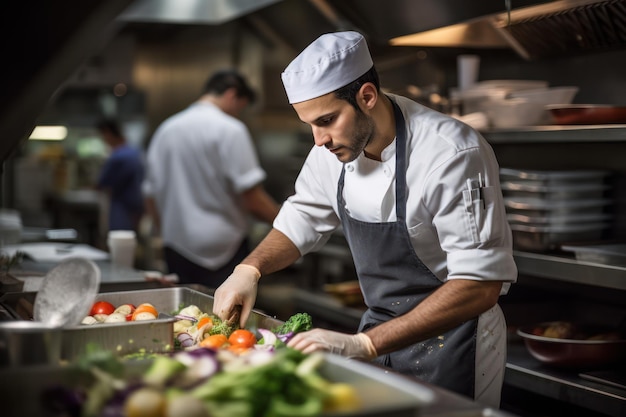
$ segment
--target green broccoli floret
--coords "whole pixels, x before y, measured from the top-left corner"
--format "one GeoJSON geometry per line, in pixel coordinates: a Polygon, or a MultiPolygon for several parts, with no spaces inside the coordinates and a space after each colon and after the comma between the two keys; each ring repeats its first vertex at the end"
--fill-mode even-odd
{"type": "Polygon", "coordinates": [[[238,325],[233,326],[229,325],[227,321],[219,319],[217,316],[211,316],[213,321],[213,325],[209,331],[210,335],[218,334],[222,334],[229,338],[231,333],[235,330],[239,328],[238,325]]]}
{"type": "Polygon", "coordinates": [[[278,334],[286,334],[290,332],[297,333],[307,331],[312,328],[312,317],[307,313],[297,313],[293,315],[284,323],[282,325],[275,328],[271,329],[273,333],[278,334]]]}

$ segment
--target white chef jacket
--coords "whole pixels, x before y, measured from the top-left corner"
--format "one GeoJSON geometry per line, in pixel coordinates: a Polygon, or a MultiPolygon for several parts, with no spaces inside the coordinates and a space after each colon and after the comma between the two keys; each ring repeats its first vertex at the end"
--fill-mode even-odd
{"type": "Polygon", "coordinates": [[[266,174],[259,164],[250,134],[243,122],[225,113],[210,102],[197,102],[164,121],[154,134],[147,155],[147,174],[143,186],[144,195],[154,197],[161,217],[161,233],[164,245],[171,247],[191,261],[210,269],[218,269],[233,257],[248,231],[248,217],[241,204],[238,195],[265,180],[266,174]]]}
{"type": "MultiPolygon", "coordinates": [[[[406,223],[417,257],[443,282],[450,279],[491,280],[504,281],[502,293],[506,293],[511,283],[517,280],[517,271],[512,254],[512,237],[505,213],[499,181],[499,168],[492,149],[480,134],[461,122],[403,97],[389,95],[399,106],[405,118],[407,137],[407,187],[406,223]],[[484,186],[480,187],[479,174],[484,186]]],[[[325,148],[313,146],[296,181],[295,194],[287,199],[274,222],[274,227],[289,237],[303,255],[319,249],[340,225],[337,208],[337,186],[343,163],[325,148]]],[[[396,144],[395,139],[382,153],[380,162],[369,159],[362,155],[345,166],[344,198],[347,212],[355,219],[368,222],[387,222],[396,220],[395,199],[395,168],[396,144]]],[[[504,319],[498,306],[479,317],[478,329],[476,398],[492,405],[500,400],[491,399],[490,386],[501,386],[506,352],[504,319]],[[490,356],[490,351],[497,350],[497,357],[490,356]]]]}

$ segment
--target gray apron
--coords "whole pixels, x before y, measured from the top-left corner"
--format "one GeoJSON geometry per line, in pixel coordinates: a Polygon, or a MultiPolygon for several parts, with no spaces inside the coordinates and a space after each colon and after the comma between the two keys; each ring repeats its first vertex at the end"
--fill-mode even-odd
{"type": "MultiPolygon", "coordinates": [[[[368,223],[351,218],[345,210],[343,195],[345,168],[341,172],[337,194],[339,213],[344,233],[352,253],[360,285],[368,308],[361,319],[359,332],[409,312],[442,284],[417,256],[412,246],[406,223],[406,145],[407,141],[404,118],[399,108],[393,101],[396,126],[396,222],[368,223]]],[[[475,350],[477,317],[435,338],[422,341],[392,353],[379,356],[374,362],[399,372],[473,398],[475,379],[475,350]]]]}

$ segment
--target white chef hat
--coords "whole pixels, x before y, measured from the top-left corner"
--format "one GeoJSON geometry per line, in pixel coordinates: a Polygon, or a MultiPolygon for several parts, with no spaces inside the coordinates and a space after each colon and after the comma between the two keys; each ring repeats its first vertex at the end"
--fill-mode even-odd
{"type": "Polygon", "coordinates": [[[284,71],[281,76],[290,104],[297,103],[315,98],[334,91],[354,81],[367,72],[374,65],[365,39],[359,32],[352,31],[325,34],[316,39],[291,62],[284,71]]]}

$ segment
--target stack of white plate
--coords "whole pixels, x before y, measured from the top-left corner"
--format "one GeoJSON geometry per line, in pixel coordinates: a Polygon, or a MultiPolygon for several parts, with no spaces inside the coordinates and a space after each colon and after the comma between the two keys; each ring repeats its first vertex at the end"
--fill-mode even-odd
{"type": "Polygon", "coordinates": [[[613,202],[611,198],[611,187],[608,183],[609,171],[593,170],[561,171],[538,171],[501,168],[500,173],[501,184],[509,223],[513,232],[514,244],[517,249],[541,251],[559,248],[562,243],[595,240],[601,239],[611,225],[612,217],[609,209],[613,202]]]}

